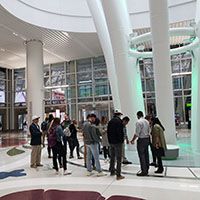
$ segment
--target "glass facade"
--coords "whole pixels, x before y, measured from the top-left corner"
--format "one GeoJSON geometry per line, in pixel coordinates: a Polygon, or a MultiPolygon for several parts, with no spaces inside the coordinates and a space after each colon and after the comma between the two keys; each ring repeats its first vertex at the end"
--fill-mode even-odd
{"type": "MultiPolygon", "coordinates": [[[[112,115],[112,111],[113,107],[111,91],[109,84],[106,65],[104,57],[100,56],[101,57],[82,59],[74,61],[51,64],[44,66],[44,87],[46,87],[44,92],[45,112],[55,112],[55,109],[59,109],[62,108],[62,112],[68,112],[71,118],[76,118],[80,122],[87,113],[92,111],[106,114],[109,119],[112,115]]],[[[180,121],[183,123],[187,123],[190,109],[187,105],[191,104],[191,73],[192,59],[190,54],[187,53],[171,56],[172,78],[174,96],[175,116],[179,116],[180,121]]],[[[14,107],[17,108],[24,107],[26,110],[26,94],[25,73],[25,69],[20,69],[10,70],[12,73],[5,72],[8,69],[0,68],[0,106],[5,107],[11,105],[7,98],[11,99],[13,90],[14,98],[14,107]],[[14,79],[13,84],[11,84],[12,76],[14,79]]],[[[149,114],[156,115],[156,108],[154,75],[152,59],[148,58],[139,61],[142,88],[146,112],[149,114]]]]}

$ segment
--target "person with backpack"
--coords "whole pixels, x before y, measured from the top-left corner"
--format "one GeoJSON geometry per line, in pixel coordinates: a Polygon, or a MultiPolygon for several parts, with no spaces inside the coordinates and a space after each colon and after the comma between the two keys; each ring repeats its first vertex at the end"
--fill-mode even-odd
{"type": "Polygon", "coordinates": [[[59,174],[58,166],[57,161],[57,156],[59,155],[61,157],[64,170],[63,175],[68,175],[72,173],[69,171],[67,171],[66,158],[66,152],[63,141],[65,137],[65,133],[64,133],[60,124],[60,118],[54,118],[54,120],[50,129],[48,138],[50,147],[52,148],[53,156],[53,164],[55,168],[56,172],[56,174],[59,174]]]}
{"type": "Polygon", "coordinates": [[[42,137],[42,144],[44,148],[45,146],[45,137],[47,134],[47,126],[49,118],[46,117],[44,121],[41,123],[42,137]]]}

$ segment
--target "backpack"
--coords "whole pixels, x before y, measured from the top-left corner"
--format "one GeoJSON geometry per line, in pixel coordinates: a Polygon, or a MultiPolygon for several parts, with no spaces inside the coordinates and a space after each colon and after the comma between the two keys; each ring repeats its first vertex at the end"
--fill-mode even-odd
{"type": "Polygon", "coordinates": [[[43,121],[41,125],[41,127],[42,131],[46,131],[47,129],[47,122],[45,121],[43,121]]]}
{"type": "Polygon", "coordinates": [[[58,126],[59,125],[55,126],[55,127],[50,129],[49,132],[48,139],[48,143],[51,148],[55,146],[57,142],[56,131],[56,130],[58,126]]]}

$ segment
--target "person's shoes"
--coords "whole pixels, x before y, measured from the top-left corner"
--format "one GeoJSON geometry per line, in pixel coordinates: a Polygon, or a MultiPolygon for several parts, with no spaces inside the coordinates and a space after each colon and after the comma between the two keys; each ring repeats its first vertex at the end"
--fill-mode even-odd
{"type": "Polygon", "coordinates": [[[31,168],[37,168],[37,165],[33,164],[34,165],[30,165],[31,168]]]}
{"type": "Polygon", "coordinates": [[[132,164],[132,162],[128,161],[123,161],[122,164],[132,164]]]}
{"type": "Polygon", "coordinates": [[[69,159],[74,158],[73,156],[69,156],[69,159]]]}
{"type": "Polygon", "coordinates": [[[111,176],[113,176],[117,174],[115,172],[111,172],[110,175],[111,176]]]}
{"type": "Polygon", "coordinates": [[[48,158],[52,158],[53,157],[49,155],[48,158]]]}
{"type": "Polygon", "coordinates": [[[96,177],[107,176],[107,174],[102,172],[100,172],[96,175],[98,176],[96,177]]]}
{"type": "Polygon", "coordinates": [[[119,175],[121,176],[117,176],[116,179],[117,180],[121,180],[125,178],[126,177],[119,175]]]}
{"type": "Polygon", "coordinates": [[[64,170],[63,175],[69,175],[73,173],[70,171],[64,170]]]}
{"type": "Polygon", "coordinates": [[[159,166],[155,163],[153,162],[148,165],[151,166],[157,167],[159,166]]]}
{"type": "Polygon", "coordinates": [[[55,173],[57,176],[59,173],[59,171],[57,169],[55,173]]]}
{"type": "Polygon", "coordinates": [[[163,173],[164,170],[163,169],[159,169],[154,172],[155,173],[160,174],[158,173],[163,173]]]}
{"type": "Polygon", "coordinates": [[[83,159],[83,157],[79,156],[78,159],[83,159]]]}
{"type": "Polygon", "coordinates": [[[37,167],[43,167],[43,165],[41,164],[37,164],[37,167]]]}
{"type": "Polygon", "coordinates": [[[139,172],[141,173],[137,173],[137,176],[148,176],[148,173],[147,173],[139,172]]]}
{"type": "Polygon", "coordinates": [[[95,173],[92,172],[89,172],[88,170],[87,176],[91,176],[95,173]]]}

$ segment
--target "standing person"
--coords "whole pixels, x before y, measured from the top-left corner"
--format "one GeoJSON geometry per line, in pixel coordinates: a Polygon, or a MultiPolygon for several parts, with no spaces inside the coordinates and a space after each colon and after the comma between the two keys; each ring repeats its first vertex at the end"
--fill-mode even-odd
{"type": "Polygon", "coordinates": [[[165,156],[165,152],[167,149],[166,143],[164,135],[164,130],[165,130],[163,126],[158,118],[153,118],[151,119],[152,127],[151,133],[152,135],[152,144],[155,154],[156,157],[158,161],[158,167],[157,171],[154,172],[157,173],[163,173],[163,169],[162,158],[160,157],[165,156]]]}
{"type": "Polygon", "coordinates": [[[68,158],[73,158],[73,152],[76,146],[76,150],[78,159],[82,159],[81,155],[80,157],[79,148],[79,142],[77,136],[77,122],[76,120],[72,120],[71,125],[69,127],[70,133],[71,131],[70,140],[72,141],[70,141],[72,145],[72,148],[70,150],[70,157],[68,158]]]}
{"type": "Polygon", "coordinates": [[[105,162],[109,161],[108,160],[108,158],[110,158],[109,148],[110,146],[108,141],[107,132],[107,124],[108,126],[107,122],[107,118],[104,116],[102,116],[100,125],[100,129],[102,134],[102,143],[104,155],[105,162]]]}
{"type": "Polygon", "coordinates": [[[142,111],[138,111],[137,114],[138,121],[136,123],[136,131],[131,142],[133,145],[136,138],[138,138],[137,143],[137,147],[138,155],[140,160],[141,172],[136,174],[138,175],[136,176],[146,176],[148,175],[149,165],[149,158],[148,147],[150,142],[149,133],[150,128],[149,126],[149,122],[145,119],[143,117],[143,113],[142,111]]]}
{"type": "MultiPolygon", "coordinates": [[[[152,162],[148,165],[152,166],[157,167],[156,158],[155,152],[152,144],[152,134],[151,130],[150,131],[150,147],[152,154],[153,162],[152,162]]],[[[149,123],[150,124],[150,130],[151,128],[152,126],[151,125],[152,121],[151,120],[151,116],[150,115],[146,115],[145,118],[149,123]]]]}
{"type": "Polygon", "coordinates": [[[115,110],[113,119],[110,122],[109,120],[107,132],[108,136],[108,140],[110,144],[110,151],[111,155],[110,160],[110,166],[109,171],[110,169],[110,175],[112,176],[116,174],[117,177],[116,178],[117,180],[124,179],[125,177],[121,175],[121,171],[122,145],[124,141],[124,135],[122,121],[121,119],[122,113],[118,108],[117,110],[115,110]],[[115,157],[117,160],[117,169],[115,169],[115,157]]]}
{"type": "Polygon", "coordinates": [[[42,144],[44,148],[45,146],[45,137],[47,134],[47,128],[48,120],[50,120],[46,117],[44,121],[41,123],[42,137],[42,144]]]}
{"type": "MultiPolygon", "coordinates": [[[[124,137],[124,141],[125,141],[126,141],[127,144],[129,144],[129,142],[128,138],[126,125],[128,124],[130,120],[128,116],[125,116],[122,120],[123,127],[124,137]]],[[[128,160],[125,155],[125,146],[125,142],[124,142],[123,141],[122,148],[122,163],[125,164],[132,164],[132,162],[128,161],[128,160]]]]}
{"type": "Polygon", "coordinates": [[[99,135],[98,137],[96,130],[96,127],[93,125],[96,119],[96,115],[94,114],[89,114],[87,118],[89,120],[85,122],[83,129],[83,135],[84,135],[87,152],[87,160],[86,162],[88,174],[86,175],[90,176],[93,175],[92,170],[92,157],[94,157],[96,168],[97,172],[98,172],[97,176],[103,176],[107,175],[103,173],[100,164],[99,157],[98,144],[100,141],[99,135]]]}
{"type": "Polygon", "coordinates": [[[40,117],[35,115],[32,118],[32,123],[29,128],[29,130],[31,134],[31,143],[30,143],[32,147],[31,158],[31,168],[36,168],[44,165],[41,164],[41,141],[42,133],[38,124],[39,120],[40,117]]]}
{"type": "MultiPolygon", "coordinates": [[[[62,129],[66,131],[67,133],[68,131],[67,130],[69,127],[71,123],[71,119],[70,121],[69,116],[67,113],[64,115],[64,119],[62,123],[61,122],[62,129]]],[[[68,143],[70,151],[72,150],[72,145],[70,140],[70,136],[68,135],[66,135],[64,143],[65,148],[66,152],[67,155],[67,143],[68,143]]]]}
{"type": "Polygon", "coordinates": [[[52,158],[51,155],[51,147],[49,145],[48,137],[50,128],[51,128],[54,118],[52,114],[51,115],[50,113],[49,118],[47,125],[47,135],[48,147],[47,145],[48,158],[52,158]]]}
{"type": "Polygon", "coordinates": [[[60,124],[60,118],[55,118],[49,132],[49,144],[52,149],[53,155],[53,164],[55,168],[56,172],[57,175],[59,173],[58,169],[57,158],[58,154],[62,160],[62,162],[64,170],[63,175],[68,175],[72,173],[69,171],[67,171],[66,158],[66,153],[65,148],[63,142],[65,135],[60,124]]]}

